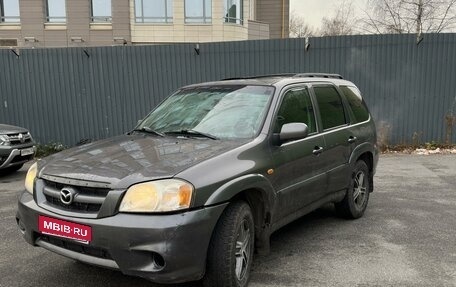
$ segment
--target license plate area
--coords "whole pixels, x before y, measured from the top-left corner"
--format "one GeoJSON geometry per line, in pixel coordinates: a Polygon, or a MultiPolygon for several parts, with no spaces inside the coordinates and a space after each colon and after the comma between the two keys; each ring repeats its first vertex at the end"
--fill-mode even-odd
{"type": "Polygon", "coordinates": [[[82,243],[88,244],[92,239],[92,228],[89,226],[71,222],[41,215],[40,214],[38,223],[39,231],[41,233],[58,237],[70,239],[75,240],[82,243]]]}
{"type": "Polygon", "coordinates": [[[25,156],[30,155],[34,153],[34,151],[33,147],[31,148],[22,149],[21,152],[20,150],[21,156],[25,156]]]}

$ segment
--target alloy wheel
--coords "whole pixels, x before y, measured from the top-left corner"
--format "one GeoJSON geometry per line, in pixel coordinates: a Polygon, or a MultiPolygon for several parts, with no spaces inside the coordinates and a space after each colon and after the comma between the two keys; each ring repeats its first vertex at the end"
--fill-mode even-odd
{"type": "Polygon", "coordinates": [[[240,281],[243,279],[246,274],[250,259],[250,251],[251,247],[250,240],[251,240],[250,235],[250,228],[247,219],[244,219],[241,223],[239,232],[236,239],[235,260],[235,271],[237,279],[240,281]]]}
{"type": "Polygon", "coordinates": [[[362,171],[358,171],[355,176],[354,178],[353,195],[353,200],[355,204],[358,208],[362,208],[363,205],[366,199],[367,185],[367,180],[364,172],[362,171]]]}

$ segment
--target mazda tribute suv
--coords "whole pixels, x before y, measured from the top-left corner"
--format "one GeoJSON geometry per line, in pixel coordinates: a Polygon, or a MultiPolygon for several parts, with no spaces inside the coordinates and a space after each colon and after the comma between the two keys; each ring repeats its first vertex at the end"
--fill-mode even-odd
{"type": "Polygon", "coordinates": [[[337,214],[353,219],[361,217],[366,210],[378,159],[375,126],[359,90],[353,83],[333,74],[288,74],[225,80],[186,86],[173,93],[149,114],[130,133],[68,149],[43,159],[31,166],[25,179],[25,190],[20,194],[16,221],[27,243],[85,263],[119,270],[124,274],[143,277],[157,283],[172,283],[200,280],[207,286],[247,286],[254,253],[264,254],[268,252],[270,235],[279,228],[325,204],[334,203],[337,214]]]}

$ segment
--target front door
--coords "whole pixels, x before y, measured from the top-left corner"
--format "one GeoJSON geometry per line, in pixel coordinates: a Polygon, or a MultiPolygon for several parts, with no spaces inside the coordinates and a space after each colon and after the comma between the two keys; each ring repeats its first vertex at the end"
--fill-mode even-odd
{"type": "Polygon", "coordinates": [[[321,192],[326,189],[326,180],[325,167],[320,158],[319,149],[324,150],[324,141],[323,136],[318,133],[313,104],[307,87],[295,87],[285,92],[275,119],[274,134],[280,133],[281,128],[284,124],[297,122],[307,124],[309,130],[309,134],[306,138],[294,141],[286,142],[279,146],[274,146],[272,150],[272,155],[275,167],[275,171],[271,179],[274,186],[278,192],[278,203],[276,213],[278,216],[277,220],[293,213],[321,197],[321,192]]]}

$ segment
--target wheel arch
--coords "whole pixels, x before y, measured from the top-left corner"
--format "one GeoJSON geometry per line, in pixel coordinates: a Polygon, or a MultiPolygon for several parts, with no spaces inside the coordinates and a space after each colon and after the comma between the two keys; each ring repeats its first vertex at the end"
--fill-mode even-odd
{"type": "Polygon", "coordinates": [[[355,165],[357,161],[361,159],[364,160],[369,167],[370,170],[373,170],[374,164],[374,146],[370,143],[364,143],[362,144],[357,146],[352,152],[349,161],[350,165],[353,166],[355,165]]]}
{"type": "Polygon", "coordinates": [[[260,174],[251,174],[233,180],[225,184],[215,191],[206,202],[206,205],[216,204],[222,202],[233,202],[241,200],[245,201],[250,206],[254,220],[255,228],[255,247],[260,254],[265,254],[269,252],[269,241],[272,213],[276,196],[272,186],[267,178],[260,174]]]}
{"type": "Polygon", "coordinates": [[[373,154],[370,152],[364,152],[363,154],[359,155],[356,161],[363,160],[367,165],[369,169],[369,172],[372,173],[373,169],[373,154]]]}
{"type": "Polygon", "coordinates": [[[374,147],[370,143],[366,143],[357,147],[353,152],[350,158],[350,164],[353,168],[355,165],[357,161],[362,160],[365,162],[368,167],[369,171],[369,177],[370,185],[369,192],[373,192],[374,188],[373,180],[374,168],[374,147]]]}
{"type": "Polygon", "coordinates": [[[255,231],[255,247],[258,252],[264,254],[269,252],[269,237],[270,235],[269,228],[271,224],[271,209],[269,205],[270,204],[265,201],[264,192],[258,189],[248,189],[240,192],[234,197],[229,201],[234,202],[240,200],[247,202],[251,209],[254,221],[255,231]]]}

